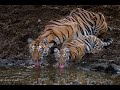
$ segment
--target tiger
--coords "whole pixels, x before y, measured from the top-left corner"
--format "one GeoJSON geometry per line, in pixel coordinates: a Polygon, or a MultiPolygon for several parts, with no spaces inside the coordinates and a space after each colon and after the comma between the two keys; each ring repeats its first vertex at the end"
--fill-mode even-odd
{"type": "Polygon", "coordinates": [[[95,35],[97,36],[106,34],[109,29],[109,28],[105,20],[105,18],[103,14],[99,13],[95,13],[88,11],[85,10],[80,8],[76,8],[78,9],[73,10],[69,15],[65,17],[60,19],[61,20],[52,20],[46,25],[44,29],[41,33],[39,37],[35,40],[28,38],[29,50],[31,54],[32,58],[33,61],[36,62],[36,65],[39,65],[38,61],[45,64],[45,62],[44,58],[49,55],[50,51],[51,53],[51,48],[55,46],[56,44],[56,46],[61,44],[65,41],[72,36],[74,36],[73,38],[81,37],[83,35],[95,35]]]}
{"type": "Polygon", "coordinates": [[[54,49],[54,52],[55,60],[58,62],[52,66],[62,68],[67,67],[68,67],[68,63],[71,62],[79,62],[82,58],[85,54],[89,53],[93,53],[92,54],[100,52],[103,48],[108,46],[112,44],[113,40],[114,39],[110,38],[106,41],[103,41],[97,37],[93,35],[86,35],[86,36],[75,38],[77,39],[69,40],[63,43],[62,48],[61,46],[60,50],[57,48],[54,49]],[[79,61],[75,61],[75,60],[79,60],[79,61]]]}

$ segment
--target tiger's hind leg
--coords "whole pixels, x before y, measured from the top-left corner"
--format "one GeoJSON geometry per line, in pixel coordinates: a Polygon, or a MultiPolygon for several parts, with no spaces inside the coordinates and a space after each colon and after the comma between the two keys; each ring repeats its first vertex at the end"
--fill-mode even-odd
{"type": "Polygon", "coordinates": [[[112,44],[113,40],[112,38],[108,38],[107,41],[102,41],[101,39],[97,38],[96,37],[95,43],[93,44],[95,44],[92,50],[92,53],[97,53],[103,50],[103,48],[110,46],[112,44]]]}

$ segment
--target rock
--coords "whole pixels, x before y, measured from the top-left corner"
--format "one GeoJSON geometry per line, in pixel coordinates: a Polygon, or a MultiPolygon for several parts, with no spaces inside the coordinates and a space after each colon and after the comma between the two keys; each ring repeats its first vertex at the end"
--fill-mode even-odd
{"type": "Polygon", "coordinates": [[[13,63],[7,63],[6,66],[10,67],[14,65],[13,63]]]}
{"type": "Polygon", "coordinates": [[[34,64],[32,60],[25,60],[27,66],[33,65],[34,64]]]}
{"type": "Polygon", "coordinates": [[[0,67],[5,67],[7,65],[8,61],[7,59],[1,59],[0,62],[0,67]]]}
{"type": "Polygon", "coordinates": [[[70,85],[79,85],[81,84],[77,81],[73,81],[73,83],[72,81],[70,85]]]}

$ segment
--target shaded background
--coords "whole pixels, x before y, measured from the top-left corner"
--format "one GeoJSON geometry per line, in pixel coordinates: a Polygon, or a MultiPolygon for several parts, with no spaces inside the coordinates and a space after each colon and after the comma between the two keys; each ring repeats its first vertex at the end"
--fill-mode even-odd
{"type": "MultiPolygon", "coordinates": [[[[74,9],[79,7],[80,8],[87,9],[85,10],[96,12],[100,12],[104,14],[108,23],[108,24],[113,30],[111,31],[111,35],[114,40],[113,44],[111,46],[97,54],[90,56],[89,61],[91,60],[94,61],[101,61],[99,60],[106,61],[113,61],[118,64],[120,64],[120,60],[119,62],[120,56],[120,50],[119,52],[120,46],[120,38],[119,33],[120,35],[120,28],[119,30],[120,24],[120,6],[118,5],[99,5],[101,6],[95,5],[66,5],[62,6],[58,5],[0,5],[0,57],[1,59],[12,58],[22,58],[20,59],[30,58],[30,54],[29,53],[27,39],[30,38],[36,39],[40,34],[40,33],[44,28],[48,21],[55,19],[59,19],[64,16],[69,15],[70,11],[74,9]]],[[[88,58],[86,59],[85,57],[85,60],[88,60],[88,58]]]]}

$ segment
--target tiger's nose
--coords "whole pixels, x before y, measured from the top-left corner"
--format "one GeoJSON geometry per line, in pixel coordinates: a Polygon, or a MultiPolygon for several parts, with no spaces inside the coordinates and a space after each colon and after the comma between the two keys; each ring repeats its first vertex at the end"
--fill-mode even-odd
{"type": "Polygon", "coordinates": [[[44,52],[43,55],[43,56],[47,56],[48,54],[48,52],[44,52]]]}
{"type": "Polygon", "coordinates": [[[38,60],[39,59],[38,56],[34,56],[33,59],[34,60],[38,60]]]}

